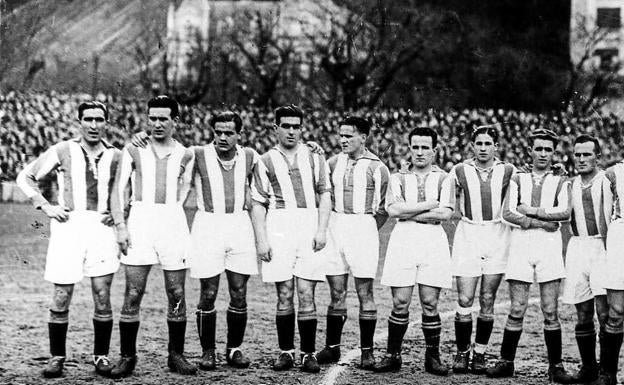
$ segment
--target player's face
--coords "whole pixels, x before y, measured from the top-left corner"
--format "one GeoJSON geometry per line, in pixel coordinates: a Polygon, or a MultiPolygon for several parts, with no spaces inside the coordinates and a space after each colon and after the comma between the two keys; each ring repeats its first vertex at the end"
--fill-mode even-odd
{"type": "Polygon", "coordinates": [[[236,130],[236,126],[235,122],[230,121],[228,122],[216,122],[214,129],[214,140],[216,149],[221,152],[228,152],[234,149],[238,141],[239,136],[236,130]]]}
{"type": "Polygon", "coordinates": [[[487,163],[493,159],[497,150],[497,146],[492,138],[489,134],[483,133],[476,136],[473,142],[474,153],[477,160],[482,163],[487,163]]]}
{"type": "Polygon", "coordinates": [[[417,168],[426,168],[432,164],[435,156],[435,150],[432,144],[432,138],[429,136],[412,136],[410,146],[411,151],[412,165],[417,168]]]}
{"type": "Polygon", "coordinates": [[[297,146],[302,134],[302,123],[300,117],[290,117],[281,117],[278,125],[275,126],[277,133],[278,141],[284,148],[291,149],[297,146]]]}
{"type": "Polygon", "coordinates": [[[554,152],[554,145],[551,140],[543,139],[535,139],[531,151],[533,161],[533,165],[534,169],[539,170],[546,170],[551,168],[554,152]]]}
{"type": "Polygon", "coordinates": [[[90,145],[94,145],[101,141],[105,131],[106,125],[106,121],[104,111],[99,108],[91,108],[83,111],[83,114],[80,121],[80,132],[83,139],[90,145]]]}
{"type": "Polygon", "coordinates": [[[148,110],[148,114],[149,126],[151,130],[151,135],[154,140],[159,141],[163,141],[171,138],[175,128],[175,120],[171,116],[171,108],[153,107],[148,110]]]}
{"type": "Polygon", "coordinates": [[[342,125],[339,129],[339,133],[341,146],[344,153],[351,155],[357,153],[363,147],[366,140],[366,135],[359,133],[354,126],[346,125],[342,125]]]}
{"type": "Polygon", "coordinates": [[[595,170],[597,166],[598,158],[597,154],[595,152],[595,146],[593,142],[585,142],[581,143],[574,144],[574,160],[576,171],[580,174],[592,174],[595,170]]]}

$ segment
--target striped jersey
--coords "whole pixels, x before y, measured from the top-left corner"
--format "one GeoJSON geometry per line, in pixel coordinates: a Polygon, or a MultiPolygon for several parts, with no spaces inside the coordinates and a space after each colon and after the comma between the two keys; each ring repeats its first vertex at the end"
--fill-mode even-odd
{"type": "Polygon", "coordinates": [[[80,138],[64,141],[53,146],[24,168],[17,177],[17,184],[37,208],[49,202],[41,195],[37,181],[54,172],[58,183],[58,204],[66,207],[70,210],[90,210],[104,213],[110,211],[110,197],[113,190],[113,183],[120,159],[120,151],[103,140],[104,150],[94,157],[90,156],[80,143],[80,138]]]}
{"type": "Polygon", "coordinates": [[[197,206],[199,210],[216,213],[229,213],[240,212],[249,208],[247,200],[249,196],[249,188],[253,174],[253,169],[259,160],[259,154],[251,148],[238,146],[234,159],[234,166],[230,169],[224,168],[218,157],[214,144],[209,145],[192,147],[195,156],[193,185],[196,192],[197,206]]]}
{"type": "Polygon", "coordinates": [[[612,219],[622,219],[622,206],[624,203],[624,162],[619,162],[614,165],[610,167],[606,170],[605,175],[609,181],[612,194],[614,202],[612,219]]]}
{"type": "Polygon", "coordinates": [[[310,208],[318,208],[318,202],[317,195],[331,191],[331,185],[327,163],[321,155],[313,153],[305,145],[299,144],[295,155],[292,164],[284,153],[276,147],[271,149],[261,156],[254,170],[254,180],[252,186],[252,200],[267,206],[271,209],[310,208]]]}
{"type": "Polygon", "coordinates": [[[364,154],[356,160],[351,160],[347,154],[341,153],[329,159],[328,163],[332,188],[333,210],[338,213],[355,214],[373,214],[380,213],[385,214],[385,198],[389,177],[389,170],[378,157],[368,150],[365,150],[364,154]]]}
{"type": "Polygon", "coordinates": [[[449,173],[447,180],[451,187],[459,197],[459,206],[463,219],[477,223],[493,221],[500,221],[503,201],[509,185],[512,176],[516,170],[512,164],[496,161],[493,166],[487,169],[481,169],[476,166],[475,161],[472,159],[463,162],[454,166],[449,173]]]}
{"type": "Polygon", "coordinates": [[[517,173],[512,177],[503,206],[503,219],[508,223],[514,226],[518,226],[527,229],[530,225],[530,218],[518,211],[517,206],[521,204],[532,207],[539,208],[539,219],[545,221],[555,221],[559,222],[569,220],[571,212],[570,195],[570,184],[565,177],[553,175],[551,171],[541,176],[536,175],[533,173],[517,173]]]}
{"type": "Polygon", "coordinates": [[[443,183],[448,175],[437,167],[425,175],[420,176],[412,172],[404,173],[395,173],[390,176],[390,180],[386,197],[386,209],[395,203],[399,203],[403,202],[410,203],[416,203],[430,201],[438,201],[440,206],[453,209],[455,205],[455,200],[448,183],[443,183]]]}
{"type": "Polygon", "coordinates": [[[193,151],[176,142],[171,152],[163,157],[157,155],[151,143],[144,148],[140,148],[130,144],[126,145],[123,149],[115,183],[116,188],[115,195],[112,201],[112,213],[116,224],[124,222],[123,209],[126,205],[124,201],[126,188],[131,180],[131,201],[155,204],[177,204],[182,205],[190,188],[193,169],[193,151]]]}
{"type": "Polygon", "coordinates": [[[610,221],[613,207],[613,197],[609,180],[605,176],[605,171],[599,171],[587,186],[582,184],[581,176],[574,177],[571,182],[572,209],[571,222],[572,233],[576,236],[591,236],[606,237],[608,225],[610,221]]]}

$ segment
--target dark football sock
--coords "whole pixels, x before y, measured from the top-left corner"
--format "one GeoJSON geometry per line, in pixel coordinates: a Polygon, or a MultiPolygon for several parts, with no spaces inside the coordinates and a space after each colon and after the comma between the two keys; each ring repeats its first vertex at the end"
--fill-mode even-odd
{"type": "Polygon", "coordinates": [[[119,321],[120,339],[120,343],[121,355],[125,357],[131,357],[136,355],[136,343],[138,331],[140,323],[137,321],[131,322],[119,321]]]}
{"type": "Polygon", "coordinates": [[[456,313],[454,324],[455,324],[455,332],[457,351],[460,352],[467,352],[470,348],[472,329],[472,314],[464,314],[456,313]]]}
{"type": "Polygon", "coordinates": [[[477,320],[475,340],[475,344],[484,345],[488,345],[489,341],[493,328],[494,322],[494,318],[486,318],[478,315],[477,320]]]}
{"type": "Polygon", "coordinates": [[[426,352],[429,353],[439,354],[439,350],[441,329],[441,320],[439,315],[431,316],[422,315],[422,330],[424,335],[426,346],[426,352]]]}
{"type": "Polygon", "coordinates": [[[208,311],[200,310],[196,310],[196,316],[198,332],[203,352],[210,349],[215,349],[216,318],[216,309],[214,308],[208,311]]]}
{"type": "Polygon", "coordinates": [[[49,334],[50,352],[51,356],[66,356],[66,338],[68,326],[68,322],[49,322],[48,325],[49,334]]]}
{"type": "Polygon", "coordinates": [[[549,363],[551,366],[561,363],[562,347],[562,333],[560,327],[552,327],[550,328],[544,328],[544,337],[547,349],[549,363]]]}
{"type": "Polygon", "coordinates": [[[94,349],[93,354],[97,356],[98,355],[108,355],[109,353],[110,341],[112,332],[113,324],[113,319],[105,320],[100,320],[93,318],[94,334],[94,349]]]}
{"type": "Polygon", "coordinates": [[[507,323],[504,330],[503,340],[501,346],[501,359],[512,361],[516,358],[515,357],[520,337],[521,337],[522,331],[523,318],[519,318],[511,316],[508,316],[507,323]]]}
{"type": "Polygon", "coordinates": [[[333,346],[340,345],[341,341],[341,337],[344,324],[347,318],[347,313],[346,309],[335,309],[330,306],[327,313],[327,323],[326,346],[333,346]]]}
{"type": "Polygon", "coordinates": [[[401,352],[403,339],[408,327],[409,321],[409,313],[401,314],[396,313],[393,311],[390,316],[388,320],[388,329],[387,352],[390,354],[400,354],[401,352]]]}
{"type": "Polygon", "coordinates": [[[377,321],[377,313],[376,309],[371,311],[360,311],[359,316],[360,338],[360,349],[372,349],[374,345],[373,343],[375,330],[377,321]]]}
{"type": "Polygon", "coordinates": [[[247,308],[237,308],[230,305],[227,311],[227,325],[228,329],[227,334],[227,348],[236,348],[242,345],[243,340],[246,328],[248,315],[247,314],[247,308]]]}
{"type": "Polygon", "coordinates": [[[619,356],[624,334],[622,328],[612,328],[607,325],[604,334],[604,350],[605,356],[600,358],[600,365],[602,370],[607,373],[612,374],[617,373],[619,356]]]}
{"type": "Polygon", "coordinates": [[[591,322],[576,325],[575,330],[575,335],[581,359],[583,366],[593,367],[597,364],[595,351],[596,345],[596,335],[594,323],[591,322]]]}
{"type": "Polygon", "coordinates": [[[171,352],[175,352],[180,354],[184,353],[185,338],[185,334],[187,322],[186,320],[181,321],[177,321],[167,320],[167,322],[169,333],[169,339],[168,350],[171,352]]]}
{"type": "Polygon", "coordinates": [[[295,317],[294,311],[293,309],[289,309],[284,311],[278,311],[276,315],[276,326],[277,330],[279,347],[283,351],[287,351],[294,350],[295,317]]]}
{"type": "Polygon", "coordinates": [[[317,318],[316,311],[303,312],[299,311],[297,318],[297,322],[300,336],[300,349],[302,353],[311,353],[315,352],[315,344],[317,325],[317,318]]]}

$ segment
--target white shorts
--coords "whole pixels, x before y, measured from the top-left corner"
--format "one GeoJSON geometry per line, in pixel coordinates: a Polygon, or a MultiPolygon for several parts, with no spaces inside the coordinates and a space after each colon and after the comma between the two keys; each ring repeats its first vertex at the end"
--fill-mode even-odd
{"type": "Polygon", "coordinates": [[[378,266],[379,252],[379,238],[375,218],[369,214],[354,214],[332,213],[329,225],[329,236],[332,240],[331,245],[333,249],[327,251],[327,275],[338,275],[347,274],[350,270],[354,277],[363,278],[375,278],[378,266]]]}
{"type": "Polygon", "coordinates": [[[562,239],[560,231],[548,232],[542,229],[521,229],[515,228],[511,230],[509,254],[506,272],[506,279],[531,283],[535,281],[539,283],[565,278],[565,271],[562,253],[562,239]]]}
{"type": "Polygon", "coordinates": [[[452,269],[448,239],[441,225],[423,224],[412,221],[398,221],[390,236],[386,254],[381,283],[386,286],[397,287],[414,286],[416,283],[433,287],[452,288],[452,269]]]}
{"type": "MultiPolygon", "coordinates": [[[[310,209],[299,208],[295,209],[268,209],[266,221],[268,240],[272,250],[272,260],[268,262],[262,262],[262,278],[264,282],[282,282],[290,279],[294,276],[312,281],[324,281],[326,273],[326,249],[314,253],[313,246],[313,240],[318,227],[318,219],[317,209],[310,209]]],[[[331,239],[327,238],[329,243],[331,239]]]]}
{"type": "Polygon", "coordinates": [[[618,220],[611,223],[608,230],[606,250],[606,268],[605,272],[609,272],[604,277],[604,282],[603,282],[605,289],[618,290],[624,290],[624,220],[618,220]]]}
{"type": "Polygon", "coordinates": [[[128,265],[147,265],[160,264],[163,270],[180,270],[188,267],[187,261],[190,238],[188,226],[182,206],[167,204],[146,204],[142,202],[134,202],[131,208],[128,220],[128,229],[131,243],[127,255],[121,257],[121,263],[128,265]]]}
{"type": "Polygon", "coordinates": [[[198,211],[194,218],[191,231],[191,251],[189,255],[190,275],[194,278],[209,278],[220,274],[225,270],[248,275],[258,274],[258,267],[253,230],[249,215],[247,211],[225,214],[219,214],[202,211],[198,211]]]}
{"type": "Polygon", "coordinates": [[[576,304],[584,302],[593,298],[598,295],[606,295],[603,283],[604,277],[603,277],[606,260],[606,253],[603,238],[572,236],[568,244],[565,263],[566,276],[563,293],[562,302],[570,304],[576,304]]]}
{"type": "Polygon", "coordinates": [[[481,224],[470,223],[462,220],[458,224],[454,235],[453,248],[453,275],[463,277],[479,277],[485,274],[503,274],[506,268],[508,256],[509,243],[511,231],[508,225],[498,222],[489,222],[481,224]]]}
{"type": "Polygon", "coordinates": [[[81,281],[83,277],[96,277],[115,273],[119,267],[119,251],[116,240],[114,229],[101,223],[103,215],[94,211],[71,211],[67,222],[61,223],[55,220],[50,221],[50,239],[48,247],[44,277],[45,280],[59,284],[73,284],[81,281]]]}

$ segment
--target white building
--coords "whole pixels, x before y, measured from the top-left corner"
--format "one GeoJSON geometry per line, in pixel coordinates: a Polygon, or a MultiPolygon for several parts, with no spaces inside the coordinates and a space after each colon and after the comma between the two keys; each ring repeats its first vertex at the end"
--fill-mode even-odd
{"type": "MultiPolygon", "coordinates": [[[[622,22],[624,6],[624,0],[571,0],[570,46],[570,56],[573,64],[577,65],[582,60],[584,69],[598,68],[604,70],[609,70],[619,63],[624,63],[624,32],[622,22]]],[[[624,66],[620,66],[619,73],[624,75],[624,66]]]]}

